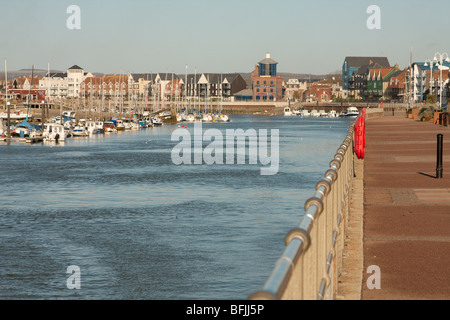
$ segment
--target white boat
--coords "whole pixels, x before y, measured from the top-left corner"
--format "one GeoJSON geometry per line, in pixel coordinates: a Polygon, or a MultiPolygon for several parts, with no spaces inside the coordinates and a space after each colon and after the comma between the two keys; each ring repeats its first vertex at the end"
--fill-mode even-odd
{"type": "Polygon", "coordinates": [[[54,123],[45,123],[44,125],[44,129],[42,134],[44,141],[63,141],[67,140],[68,134],[63,125],[54,123]]]}
{"type": "Polygon", "coordinates": [[[186,118],[186,121],[190,122],[194,122],[195,121],[195,117],[193,113],[189,113],[186,118]]]}
{"type": "Polygon", "coordinates": [[[301,116],[301,112],[302,114],[301,110],[297,109],[296,109],[292,111],[293,115],[296,116],[301,116]]]}
{"type": "MultiPolygon", "coordinates": [[[[10,114],[10,120],[14,121],[21,120],[31,119],[34,116],[30,113],[25,113],[22,111],[11,111],[10,114]]],[[[0,119],[8,119],[8,114],[7,112],[4,112],[0,113],[0,119]]]]}
{"type": "Polygon", "coordinates": [[[152,120],[153,125],[156,126],[162,126],[163,124],[163,123],[160,117],[153,117],[152,120]]]}
{"type": "Polygon", "coordinates": [[[131,128],[133,130],[137,130],[141,128],[141,126],[138,120],[134,120],[130,122],[131,128]]]}
{"type": "Polygon", "coordinates": [[[328,112],[328,117],[330,118],[334,118],[338,117],[337,112],[334,110],[332,110],[328,112]]]}
{"type": "Polygon", "coordinates": [[[319,111],[320,117],[328,117],[328,113],[324,110],[321,110],[319,111]]]}
{"type": "Polygon", "coordinates": [[[320,113],[316,110],[312,110],[310,114],[311,117],[320,117],[320,113]]]}
{"type": "MultiPolygon", "coordinates": [[[[88,134],[95,134],[100,133],[96,123],[95,121],[87,121],[86,124],[86,129],[88,134]]],[[[103,125],[102,128],[103,130],[103,125]]]]}
{"type": "Polygon", "coordinates": [[[228,116],[229,115],[221,114],[220,113],[218,120],[220,122],[230,122],[230,120],[228,116]]]}
{"type": "Polygon", "coordinates": [[[344,117],[351,118],[357,118],[359,115],[359,110],[355,107],[349,107],[343,114],[342,116],[344,117]]]}
{"type": "Polygon", "coordinates": [[[70,119],[75,119],[76,117],[76,112],[74,111],[63,111],[62,116],[67,118],[70,119]]]}
{"type": "Polygon", "coordinates": [[[125,126],[123,120],[119,119],[117,121],[116,119],[117,126],[116,126],[118,131],[123,131],[125,130],[125,126]]]}
{"type": "Polygon", "coordinates": [[[131,122],[127,119],[124,119],[123,121],[124,129],[127,130],[131,130],[132,128],[131,122]]]}
{"type": "Polygon", "coordinates": [[[202,118],[202,121],[205,122],[212,122],[213,118],[211,114],[204,114],[202,118]]]}
{"type": "Polygon", "coordinates": [[[309,117],[311,116],[309,111],[305,109],[305,111],[304,109],[301,113],[301,117],[309,117]]]}
{"type": "Polygon", "coordinates": [[[110,121],[105,121],[103,125],[103,128],[105,132],[107,132],[114,133],[118,131],[116,126],[115,126],[114,122],[110,121]]]}
{"type": "Polygon", "coordinates": [[[86,129],[83,125],[77,125],[72,131],[72,135],[78,137],[83,136],[83,137],[88,135],[88,133],[86,129]]]}
{"type": "Polygon", "coordinates": [[[291,107],[285,107],[284,110],[284,116],[292,116],[293,114],[290,108],[291,107]]]}

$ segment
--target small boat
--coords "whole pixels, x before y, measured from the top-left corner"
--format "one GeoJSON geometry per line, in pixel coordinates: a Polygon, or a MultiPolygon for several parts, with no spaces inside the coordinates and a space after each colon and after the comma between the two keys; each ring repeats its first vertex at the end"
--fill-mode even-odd
{"type": "Polygon", "coordinates": [[[90,134],[99,134],[104,133],[103,126],[103,122],[95,121],[87,121],[86,124],[86,129],[89,135],[90,134]]]}
{"type": "Polygon", "coordinates": [[[88,135],[88,133],[85,127],[81,125],[77,125],[72,131],[72,135],[76,137],[83,137],[88,135]]]}
{"type": "Polygon", "coordinates": [[[117,120],[116,121],[116,127],[118,131],[123,131],[125,130],[125,126],[123,120],[119,119],[117,120]]]}
{"type": "Polygon", "coordinates": [[[136,119],[135,119],[131,121],[130,124],[132,130],[137,130],[141,128],[141,126],[138,120],[136,119]]]}
{"type": "Polygon", "coordinates": [[[229,115],[221,114],[220,113],[218,120],[220,122],[230,122],[230,120],[228,116],[229,115]]]}
{"type": "Polygon", "coordinates": [[[130,120],[126,119],[123,119],[123,123],[125,130],[130,130],[132,129],[132,125],[130,120]]]}
{"type": "Polygon", "coordinates": [[[105,132],[114,133],[118,131],[116,126],[113,121],[105,121],[103,125],[104,130],[105,132]]]}
{"type": "MultiPolygon", "coordinates": [[[[25,120],[29,120],[34,117],[33,116],[31,113],[26,113],[26,114],[22,111],[11,111],[10,114],[10,120],[12,121],[25,120]]],[[[8,119],[8,114],[7,112],[4,112],[0,113],[0,119],[8,119]]]]}
{"type": "Polygon", "coordinates": [[[47,123],[45,124],[44,125],[44,130],[42,134],[43,140],[46,141],[64,141],[66,140],[68,136],[68,132],[64,126],[60,124],[52,123],[47,123]]]}
{"type": "Polygon", "coordinates": [[[357,118],[359,115],[360,114],[358,109],[355,107],[349,107],[342,115],[343,117],[352,118],[357,118]]]}
{"type": "Polygon", "coordinates": [[[152,120],[153,125],[156,126],[162,126],[163,124],[163,123],[160,117],[153,117],[152,120]]]}
{"type": "Polygon", "coordinates": [[[334,110],[332,110],[328,112],[328,117],[330,118],[334,118],[338,117],[337,112],[334,110]]]}
{"type": "Polygon", "coordinates": [[[186,118],[186,121],[190,122],[194,122],[195,121],[195,117],[193,113],[189,113],[186,118]]]}
{"type": "Polygon", "coordinates": [[[284,110],[284,116],[292,116],[293,114],[290,108],[291,107],[285,107],[284,110]]]}
{"type": "Polygon", "coordinates": [[[301,117],[309,117],[311,116],[309,111],[305,109],[301,112],[301,117]]]}
{"type": "Polygon", "coordinates": [[[211,114],[204,114],[202,118],[202,122],[212,122],[213,120],[213,118],[211,114]]]}
{"type": "Polygon", "coordinates": [[[328,113],[324,110],[321,110],[319,111],[320,117],[328,117],[328,113]]]}
{"type": "Polygon", "coordinates": [[[320,117],[320,113],[316,110],[312,110],[310,114],[311,117],[320,117]]]}

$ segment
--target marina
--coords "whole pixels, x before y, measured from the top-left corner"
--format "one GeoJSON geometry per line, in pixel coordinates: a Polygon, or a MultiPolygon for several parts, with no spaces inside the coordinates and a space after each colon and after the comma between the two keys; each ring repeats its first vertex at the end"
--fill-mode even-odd
{"type": "MultiPolygon", "coordinates": [[[[10,174],[0,176],[0,191],[3,196],[0,207],[1,235],[0,269],[6,276],[0,283],[0,297],[17,299],[169,299],[244,299],[264,282],[283,247],[282,234],[299,219],[298,203],[304,202],[327,166],[333,150],[345,136],[351,121],[343,118],[333,120],[243,115],[234,115],[230,123],[204,123],[202,128],[228,129],[271,128],[280,130],[280,169],[277,176],[259,176],[259,166],[245,165],[217,165],[177,166],[171,163],[170,153],[176,143],[171,141],[171,134],[179,125],[166,125],[146,129],[121,131],[114,134],[96,134],[83,138],[69,138],[65,143],[45,142],[31,145],[0,142],[2,153],[0,166],[10,174]],[[70,265],[79,265],[82,273],[82,290],[75,292],[66,289],[64,271],[70,265]]],[[[190,131],[194,124],[184,123],[190,131]]]]}

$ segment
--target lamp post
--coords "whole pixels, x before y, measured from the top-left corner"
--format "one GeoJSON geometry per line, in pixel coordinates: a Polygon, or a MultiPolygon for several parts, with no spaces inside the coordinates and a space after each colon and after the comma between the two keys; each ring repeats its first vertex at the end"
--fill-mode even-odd
{"type": "Polygon", "coordinates": [[[449,68],[445,66],[444,67],[444,56],[448,57],[445,60],[448,64],[450,62],[450,58],[447,52],[442,54],[438,52],[436,52],[433,61],[439,63],[438,68],[440,71],[440,83],[439,87],[440,97],[440,107],[442,110],[442,103],[443,83],[442,71],[445,70],[449,70],[449,68]]]}

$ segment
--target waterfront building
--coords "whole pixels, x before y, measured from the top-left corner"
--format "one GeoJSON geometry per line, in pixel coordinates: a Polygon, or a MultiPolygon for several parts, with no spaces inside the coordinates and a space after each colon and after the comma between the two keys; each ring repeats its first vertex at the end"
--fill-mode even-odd
{"type": "MultiPolygon", "coordinates": [[[[345,58],[342,69],[342,89],[345,90],[359,91],[362,89],[354,86],[354,82],[356,77],[357,85],[359,86],[363,85],[363,81],[359,81],[359,77],[362,76],[360,71],[361,67],[366,66],[375,65],[376,63],[380,67],[389,67],[390,65],[387,57],[361,57],[349,56],[345,58]],[[358,73],[358,76],[354,77],[354,73],[358,73]]],[[[355,93],[352,94],[355,95],[355,93]]]]}
{"type": "Polygon", "coordinates": [[[308,89],[307,82],[305,81],[301,81],[298,79],[288,79],[288,81],[284,82],[283,81],[284,92],[284,96],[286,99],[293,100],[297,100],[301,101],[303,96],[303,93],[308,89]]]}
{"type": "Polygon", "coordinates": [[[47,96],[51,100],[66,98],[76,98],[80,97],[82,92],[81,87],[82,82],[86,80],[85,79],[93,77],[92,73],[84,71],[80,66],[74,65],[65,72],[50,72],[46,73],[44,77],[39,81],[39,86],[40,90],[45,90],[47,96]]]}
{"type": "Polygon", "coordinates": [[[90,98],[103,98],[107,99],[112,100],[117,104],[119,101],[128,97],[129,88],[128,81],[128,75],[119,75],[115,74],[113,75],[106,75],[98,77],[94,76],[87,78],[82,81],[80,85],[81,95],[80,95],[83,99],[90,98]]]}
{"type": "Polygon", "coordinates": [[[253,94],[253,101],[281,101],[283,98],[283,82],[282,77],[277,75],[277,68],[278,62],[277,62],[271,58],[270,53],[266,53],[266,58],[262,60],[256,65],[254,70],[251,75],[253,94]]]}
{"type": "Polygon", "coordinates": [[[394,67],[384,67],[373,69],[369,69],[367,77],[367,99],[373,101],[377,101],[382,100],[385,96],[385,91],[387,88],[388,83],[386,80],[394,73],[398,70],[398,64],[394,67]]]}
{"type": "Polygon", "coordinates": [[[29,102],[41,102],[45,100],[45,91],[39,89],[39,82],[41,78],[37,76],[32,77],[30,76],[24,76],[13,79],[8,86],[8,98],[10,99],[28,103],[29,102]]]}
{"type": "Polygon", "coordinates": [[[188,100],[199,100],[207,98],[210,100],[214,100],[223,99],[223,101],[230,101],[234,100],[234,95],[242,90],[246,89],[246,83],[243,77],[238,73],[203,73],[201,74],[188,74],[186,77],[186,93],[188,100]]]}
{"type": "MultiPolygon", "coordinates": [[[[449,71],[445,69],[442,73],[442,84],[440,78],[441,74],[438,65],[434,62],[430,63],[420,62],[416,62],[411,64],[406,81],[408,88],[408,93],[411,94],[412,101],[417,102],[427,101],[428,95],[434,95],[437,101],[440,101],[441,87],[442,85],[442,95],[444,104],[447,100],[448,96],[448,88],[449,84],[448,75],[449,71]]],[[[450,64],[449,62],[444,61],[443,65],[448,68],[450,64]]]]}
{"type": "Polygon", "coordinates": [[[387,86],[385,93],[386,100],[396,102],[407,102],[406,87],[406,79],[408,71],[406,68],[403,70],[398,70],[386,78],[387,86]]]}

